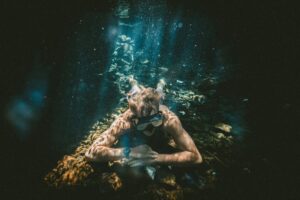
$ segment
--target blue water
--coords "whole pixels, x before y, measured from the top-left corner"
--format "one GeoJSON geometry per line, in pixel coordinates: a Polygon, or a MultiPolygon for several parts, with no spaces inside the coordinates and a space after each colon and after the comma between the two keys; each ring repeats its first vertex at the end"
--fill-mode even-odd
{"type": "MultiPolygon", "coordinates": [[[[167,84],[165,89],[166,97],[164,103],[179,116],[185,128],[196,136],[202,136],[214,128],[215,124],[222,123],[230,125],[232,129],[230,134],[240,146],[232,148],[235,158],[239,158],[232,167],[216,169],[211,172],[221,178],[219,189],[211,193],[230,196],[233,190],[237,192],[235,197],[244,197],[244,190],[256,197],[263,193],[265,198],[276,196],[274,191],[290,191],[280,180],[297,171],[297,165],[288,165],[294,163],[297,146],[293,136],[298,133],[291,128],[297,125],[290,117],[296,110],[297,89],[288,90],[297,83],[296,73],[290,73],[290,66],[298,66],[288,57],[296,53],[292,32],[296,20],[287,19],[294,12],[283,13],[285,7],[276,2],[272,4],[262,3],[232,3],[221,1],[217,4],[205,3],[199,6],[191,2],[151,1],[109,1],[81,5],[76,3],[60,6],[54,2],[32,4],[22,3],[14,5],[4,13],[9,22],[3,24],[4,40],[1,44],[7,51],[3,53],[3,70],[1,82],[4,88],[0,100],[4,108],[2,114],[5,123],[0,123],[4,137],[4,168],[8,175],[5,186],[22,199],[24,194],[33,193],[40,195],[29,182],[40,186],[41,178],[51,169],[62,156],[73,152],[95,123],[126,103],[123,98],[129,87],[126,76],[132,75],[144,86],[155,87],[159,79],[163,78],[167,84]],[[22,188],[23,192],[15,192],[15,188],[22,188]],[[263,187],[258,187],[256,183],[262,183],[263,187]]],[[[296,190],[285,193],[292,197],[296,190]]],[[[288,182],[295,179],[296,175],[292,175],[288,182]]]]}

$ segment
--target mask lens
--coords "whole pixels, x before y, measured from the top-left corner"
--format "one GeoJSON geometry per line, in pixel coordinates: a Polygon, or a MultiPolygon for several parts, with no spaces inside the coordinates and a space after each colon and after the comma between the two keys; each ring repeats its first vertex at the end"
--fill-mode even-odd
{"type": "Polygon", "coordinates": [[[152,125],[155,127],[157,127],[161,125],[162,124],[162,120],[155,120],[157,121],[152,121],[152,125]]]}
{"type": "Polygon", "coordinates": [[[137,121],[136,125],[136,129],[140,131],[146,130],[145,129],[149,126],[147,125],[152,124],[152,126],[156,127],[160,126],[163,122],[163,118],[160,112],[159,114],[158,114],[156,114],[150,117],[144,118],[140,120],[139,119],[140,123],[140,125],[137,121]]]}
{"type": "Polygon", "coordinates": [[[149,123],[142,123],[144,124],[140,124],[136,126],[136,129],[140,131],[143,130],[145,130],[147,127],[149,123]]]}

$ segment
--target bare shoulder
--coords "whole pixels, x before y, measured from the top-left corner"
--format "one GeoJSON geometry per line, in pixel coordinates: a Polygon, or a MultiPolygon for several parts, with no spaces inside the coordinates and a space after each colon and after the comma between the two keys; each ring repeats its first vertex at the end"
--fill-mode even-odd
{"type": "Polygon", "coordinates": [[[125,112],[118,116],[108,129],[101,134],[94,142],[92,146],[111,146],[117,139],[117,138],[125,132],[125,130],[129,129],[131,127],[130,118],[131,116],[130,111],[126,110],[125,112]]]}
{"type": "Polygon", "coordinates": [[[160,106],[160,110],[163,114],[164,118],[163,128],[168,132],[173,132],[174,129],[181,129],[182,127],[180,120],[176,114],[170,110],[167,106],[163,105],[160,106]]]}
{"type": "MultiPolygon", "coordinates": [[[[111,129],[116,129],[120,130],[129,129],[131,126],[131,120],[130,120],[132,116],[132,112],[128,109],[126,111],[118,116],[112,124],[110,128],[111,129]]],[[[113,132],[115,132],[114,130],[113,132]]]]}
{"type": "Polygon", "coordinates": [[[133,113],[129,110],[131,109],[127,109],[126,111],[119,115],[117,119],[122,120],[125,122],[130,122],[131,117],[132,119],[133,113]]]}

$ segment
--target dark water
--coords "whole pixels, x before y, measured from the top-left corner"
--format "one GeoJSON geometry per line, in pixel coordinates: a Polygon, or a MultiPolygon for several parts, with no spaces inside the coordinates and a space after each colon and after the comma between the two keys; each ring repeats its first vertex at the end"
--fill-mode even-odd
{"type": "MultiPolygon", "coordinates": [[[[71,153],[95,122],[117,107],[123,91],[128,89],[122,77],[133,73],[140,83],[154,87],[160,78],[165,78],[170,91],[194,89],[208,98],[207,106],[190,107],[189,109],[207,113],[215,112],[214,117],[223,119],[234,127],[236,131],[234,136],[240,141],[236,157],[252,171],[251,175],[240,173],[240,165],[235,165],[223,172],[223,176],[216,189],[207,196],[211,199],[296,199],[298,195],[297,186],[299,175],[297,161],[299,157],[297,145],[299,141],[296,122],[299,85],[297,75],[293,70],[297,66],[296,7],[280,1],[271,3],[231,2],[222,1],[197,3],[190,1],[179,2],[175,1],[130,1],[118,10],[119,3],[115,1],[93,2],[86,3],[82,1],[66,3],[33,1],[20,3],[4,3],[2,12],[1,35],[2,62],[1,67],[1,129],[3,145],[1,147],[3,177],[1,181],[1,189],[10,199],[75,198],[86,195],[86,191],[77,190],[59,194],[55,191],[49,191],[42,183],[41,179],[56,163],[65,154],[71,153]],[[114,54],[118,46],[117,42],[122,43],[122,34],[132,39],[132,53],[118,52],[114,54]],[[121,69],[111,68],[114,63],[119,63],[121,69]],[[126,14],[126,5],[131,9],[126,14]],[[119,83],[119,88],[114,82],[119,83]]],[[[182,103],[169,98],[166,103],[178,114],[183,108],[182,103]]]]}

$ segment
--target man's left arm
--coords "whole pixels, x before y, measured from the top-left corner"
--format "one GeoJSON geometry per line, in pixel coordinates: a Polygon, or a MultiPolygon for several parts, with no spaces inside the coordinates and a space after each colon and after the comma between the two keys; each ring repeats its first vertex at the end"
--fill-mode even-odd
{"type": "Polygon", "coordinates": [[[202,163],[202,157],[197,148],[193,140],[184,128],[183,128],[181,123],[179,119],[176,115],[172,113],[165,126],[165,131],[171,135],[175,142],[177,147],[181,150],[180,152],[171,154],[159,154],[156,159],[154,163],[163,164],[172,164],[176,165],[193,164],[198,164],[202,163]]]}

